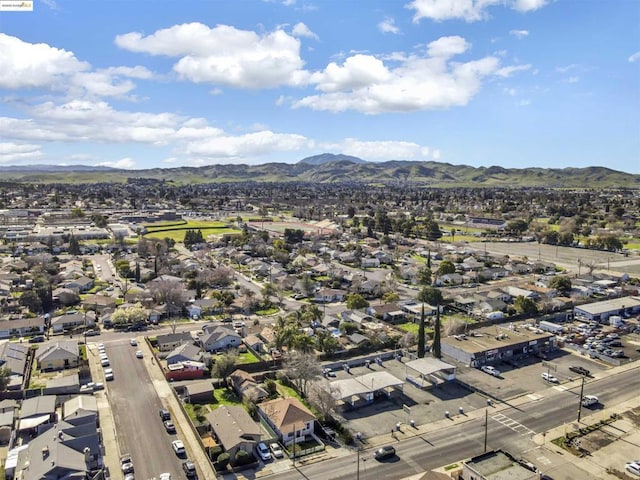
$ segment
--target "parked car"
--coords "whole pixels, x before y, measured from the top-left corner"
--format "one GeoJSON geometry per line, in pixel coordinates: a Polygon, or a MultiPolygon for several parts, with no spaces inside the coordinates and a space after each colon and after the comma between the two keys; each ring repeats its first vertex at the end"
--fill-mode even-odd
{"type": "Polygon", "coordinates": [[[137,346],[138,344],[137,340],[135,338],[131,338],[129,342],[131,346],[137,346]]]}
{"type": "Polygon", "coordinates": [[[542,379],[548,382],[553,383],[559,383],[558,379],[553,375],[547,372],[542,372],[541,375],[542,379]]]}
{"type": "Polygon", "coordinates": [[[323,375],[327,377],[336,377],[336,373],[330,368],[324,368],[322,371],[323,375]]]}
{"type": "Polygon", "coordinates": [[[172,434],[176,433],[176,429],[175,426],[171,420],[166,420],[163,422],[165,428],[168,433],[172,434]]]}
{"type": "Polygon", "coordinates": [[[640,460],[635,460],[630,462],[626,463],[625,468],[627,471],[637,476],[640,476],[640,460]]]}
{"type": "Polygon", "coordinates": [[[590,375],[590,371],[587,369],[581,366],[571,366],[570,365],[569,370],[575,373],[577,373],[581,375],[588,376],[590,375]]]}
{"type": "Polygon", "coordinates": [[[40,343],[45,341],[45,337],[43,336],[34,336],[29,339],[29,343],[40,343]]]}
{"type": "Polygon", "coordinates": [[[113,370],[110,368],[106,368],[104,371],[106,381],[110,381],[114,380],[113,370]]]}
{"type": "Polygon", "coordinates": [[[135,354],[136,358],[142,359],[143,357],[143,352],[141,350],[137,350],[135,354]]]}
{"type": "Polygon", "coordinates": [[[171,419],[171,415],[169,411],[165,409],[160,409],[159,411],[159,415],[161,419],[161,420],[166,421],[164,420],[169,420],[171,419]]]}
{"type": "Polygon", "coordinates": [[[256,451],[261,459],[264,461],[268,461],[271,460],[271,454],[265,443],[261,442],[259,442],[256,446],[256,451]]]}
{"type": "Polygon", "coordinates": [[[501,372],[494,367],[492,366],[487,365],[483,365],[481,368],[482,371],[498,378],[501,374],[501,372]]]}
{"type": "Polygon", "coordinates": [[[174,451],[177,456],[181,456],[185,455],[186,451],[183,442],[180,440],[175,440],[171,443],[174,451]]]}
{"type": "Polygon", "coordinates": [[[130,454],[125,454],[120,457],[120,461],[121,467],[123,474],[130,474],[134,472],[134,468],[132,460],[130,454]]]}
{"type": "Polygon", "coordinates": [[[269,445],[273,457],[278,458],[282,458],[284,457],[284,453],[282,449],[279,444],[274,442],[269,445]]]}
{"type": "Polygon", "coordinates": [[[393,457],[397,454],[396,453],[394,446],[387,445],[378,449],[374,454],[374,458],[377,460],[381,460],[393,457]]]}
{"type": "Polygon", "coordinates": [[[196,471],[196,467],[194,462],[190,460],[185,460],[182,464],[183,471],[184,471],[188,479],[196,476],[197,472],[196,471]]]}

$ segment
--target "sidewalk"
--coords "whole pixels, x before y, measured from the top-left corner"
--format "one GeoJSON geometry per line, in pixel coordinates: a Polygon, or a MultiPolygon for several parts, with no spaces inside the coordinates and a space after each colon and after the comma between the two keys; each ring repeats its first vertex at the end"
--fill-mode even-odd
{"type": "Polygon", "coordinates": [[[106,385],[104,390],[98,391],[93,394],[96,400],[100,423],[100,427],[104,449],[103,458],[107,471],[107,478],[114,480],[122,480],[123,476],[120,467],[120,449],[117,438],[114,421],[110,404],[108,398],[108,384],[105,380],[104,376],[104,372],[100,364],[98,351],[95,343],[89,342],[86,346],[87,356],[92,378],[94,382],[102,382],[106,385]]]}

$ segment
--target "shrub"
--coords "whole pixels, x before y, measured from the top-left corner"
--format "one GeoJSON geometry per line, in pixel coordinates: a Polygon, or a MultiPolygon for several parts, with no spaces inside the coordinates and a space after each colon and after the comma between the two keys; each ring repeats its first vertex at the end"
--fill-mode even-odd
{"type": "Polygon", "coordinates": [[[243,450],[239,450],[236,454],[235,463],[236,465],[241,466],[246,465],[253,462],[253,455],[243,450]]]}
{"type": "Polygon", "coordinates": [[[217,461],[218,464],[222,469],[226,468],[229,463],[230,459],[230,455],[228,453],[224,452],[219,455],[218,454],[217,461]]]}

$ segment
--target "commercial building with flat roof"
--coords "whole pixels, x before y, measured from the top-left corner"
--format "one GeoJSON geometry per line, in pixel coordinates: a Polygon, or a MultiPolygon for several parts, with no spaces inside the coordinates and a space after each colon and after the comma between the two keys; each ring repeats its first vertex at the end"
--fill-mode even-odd
{"type": "Polygon", "coordinates": [[[616,315],[625,316],[640,313],[640,297],[627,296],[582,305],[574,307],[574,315],[577,320],[583,320],[600,322],[604,323],[608,321],[609,317],[616,315]]]}
{"type": "Polygon", "coordinates": [[[458,335],[443,338],[441,342],[442,352],[445,356],[452,358],[466,365],[477,367],[495,362],[521,358],[533,355],[543,354],[555,348],[555,336],[547,332],[543,332],[536,327],[513,323],[480,328],[467,335],[458,335]]]}
{"type": "Polygon", "coordinates": [[[532,465],[526,466],[516,460],[513,456],[506,452],[499,450],[487,452],[472,458],[470,460],[463,462],[462,480],[540,480],[540,474],[533,470],[536,468],[532,465]]]}

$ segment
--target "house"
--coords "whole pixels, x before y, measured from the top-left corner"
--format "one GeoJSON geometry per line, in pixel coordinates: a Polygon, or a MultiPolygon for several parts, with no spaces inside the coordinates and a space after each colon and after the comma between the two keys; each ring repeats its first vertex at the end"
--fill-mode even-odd
{"type": "Polygon", "coordinates": [[[193,338],[190,332],[180,332],[176,333],[162,335],[159,335],[156,337],[158,350],[161,352],[169,352],[173,350],[180,345],[184,343],[193,343],[193,338]]]}
{"type": "Polygon", "coordinates": [[[89,478],[89,472],[97,470],[103,463],[100,441],[100,435],[95,424],[88,423],[78,426],[64,422],[59,422],[54,427],[47,430],[31,440],[26,448],[19,452],[14,477],[23,480],[64,479],[79,479],[89,478]]]}
{"type": "Polygon", "coordinates": [[[42,371],[48,371],[59,370],[78,367],[79,351],[78,342],[74,340],[68,340],[66,341],[60,341],[50,344],[45,345],[37,350],[35,356],[38,368],[42,371]]]}
{"type": "Polygon", "coordinates": [[[235,459],[238,451],[244,451],[251,455],[255,446],[261,439],[261,427],[254,421],[243,407],[234,405],[221,405],[220,407],[206,414],[206,418],[219,443],[229,455],[232,463],[235,459]]]}
{"type": "Polygon", "coordinates": [[[19,421],[17,430],[21,431],[35,431],[41,425],[53,423],[56,421],[56,395],[44,395],[30,398],[23,400],[18,417],[19,421]]]}
{"type": "Polygon", "coordinates": [[[80,277],[64,282],[62,286],[66,288],[70,288],[71,289],[76,290],[80,293],[84,293],[90,290],[94,285],[94,280],[88,277],[84,276],[80,276],[80,277]]]}
{"type": "Polygon", "coordinates": [[[256,334],[251,334],[243,339],[244,344],[251,349],[256,352],[260,353],[264,351],[264,343],[256,334]]]}
{"type": "Polygon", "coordinates": [[[306,436],[313,435],[316,418],[307,407],[304,406],[301,401],[294,397],[276,399],[258,404],[258,413],[272,428],[278,436],[280,441],[286,446],[292,444],[294,441],[299,442],[305,441],[306,436]]]}
{"type": "Polygon", "coordinates": [[[168,381],[187,380],[202,378],[204,377],[206,370],[206,363],[200,362],[185,360],[186,361],[169,364],[165,372],[165,377],[168,381]]]}
{"type": "Polygon", "coordinates": [[[458,285],[462,284],[464,279],[462,275],[458,273],[447,273],[449,274],[444,274],[437,278],[436,283],[438,286],[447,285],[458,285]]]}
{"type": "Polygon", "coordinates": [[[65,422],[71,425],[82,425],[87,424],[98,425],[98,418],[97,399],[92,395],[77,395],[64,402],[62,406],[62,417],[65,422]]]}
{"type": "Polygon", "coordinates": [[[208,352],[212,352],[237,347],[242,343],[242,337],[232,329],[221,326],[217,326],[200,336],[200,343],[203,349],[208,352]]]}
{"type": "Polygon", "coordinates": [[[365,258],[361,258],[361,267],[364,268],[378,268],[380,265],[380,261],[378,258],[364,257],[365,258]]]}
{"type": "Polygon", "coordinates": [[[6,341],[0,342],[0,368],[6,368],[10,371],[11,377],[7,388],[11,389],[12,386],[20,386],[22,382],[22,377],[25,373],[29,349],[28,345],[6,341]],[[15,383],[18,385],[13,385],[15,383]]]}
{"type": "Polygon", "coordinates": [[[82,301],[82,305],[83,309],[88,311],[92,310],[99,313],[103,312],[107,310],[114,310],[117,306],[115,298],[110,296],[97,294],[95,295],[87,295],[82,301]]]}
{"type": "Polygon", "coordinates": [[[387,303],[385,304],[372,305],[366,309],[367,314],[372,316],[378,318],[388,322],[396,322],[403,321],[406,317],[406,313],[398,304],[394,303],[387,303]]]}
{"type": "Polygon", "coordinates": [[[530,290],[517,287],[513,286],[508,286],[503,288],[503,291],[509,295],[513,298],[517,298],[517,297],[521,296],[528,299],[535,300],[538,298],[538,294],[530,290]]]}
{"type": "Polygon", "coordinates": [[[192,343],[182,343],[175,348],[166,356],[166,360],[168,365],[189,361],[202,362],[202,352],[199,347],[192,343]]]}
{"type": "Polygon", "coordinates": [[[90,328],[95,326],[95,321],[96,317],[94,312],[78,312],[74,310],[67,312],[67,314],[51,318],[51,327],[54,333],[63,333],[61,332],[72,330],[78,327],[82,328],[86,327],[90,328]]]}
{"type": "Polygon", "coordinates": [[[343,301],[347,293],[346,291],[338,289],[323,288],[319,290],[315,293],[314,300],[317,302],[322,303],[339,302],[343,301]]]}
{"type": "Polygon", "coordinates": [[[230,375],[229,380],[233,389],[241,398],[255,402],[257,402],[268,398],[269,394],[249,373],[241,369],[237,369],[230,375]]]}
{"type": "Polygon", "coordinates": [[[68,306],[77,304],[80,300],[80,296],[76,290],[69,288],[59,287],[52,291],[52,298],[53,302],[61,305],[68,306]]]}
{"type": "Polygon", "coordinates": [[[44,334],[46,327],[46,322],[44,317],[40,316],[39,317],[27,318],[29,317],[15,319],[9,320],[11,319],[4,318],[0,320],[0,338],[6,338],[26,336],[36,334],[44,334]]]}

